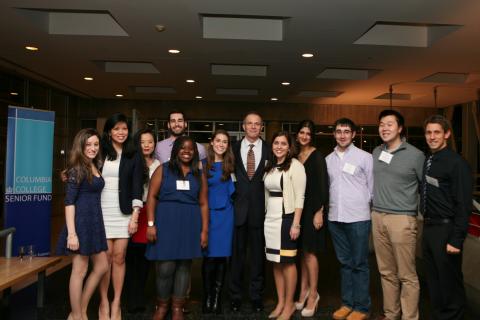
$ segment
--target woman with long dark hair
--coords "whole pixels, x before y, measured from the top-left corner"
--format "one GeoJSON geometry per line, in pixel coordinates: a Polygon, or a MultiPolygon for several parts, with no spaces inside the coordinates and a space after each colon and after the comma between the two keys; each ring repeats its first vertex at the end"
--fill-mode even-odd
{"type": "Polygon", "coordinates": [[[121,295],[123,287],[125,274],[125,258],[129,237],[137,231],[139,211],[143,206],[142,198],[143,188],[143,167],[140,155],[136,152],[131,141],[130,130],[126,116],[117,112],[105,121],[102,139],[102,148],[105,157],[102,172],[105,182],[105,187],[102,192],[101,202],[108,246],[108,256],[111,268],[103,278],[100,284],[100,296],[99,319],[109,319],[116,320],[121,319],[121,295]],[[114,296],[110,307],[108,300],[108,290],[111,278],[112,281],[114,296]]]}
{"type": "Polygon", "coordinates": [[[234,156],[230,144],[230,137],[227,131],[219,129],[214,132],[207,150],[207,158],[206,171],[208,175],[208,196],[209,218],[209,244],[204,253],[204,257],[202,267],[202,273],[204,293],[203,306],[202,308],[204,313],[213,313],[218,314],[222,313],[222,304],[221,299],[223,286],[227,265],[227,258],[231,256],[232,252],[232,245],[234,222],[233,204],[232,197],[235,190],[231,175],[234,171],[234,156]]]}
{"type": "Polygon", "coordinates": [[[278,132],[272,138],[272,159],[265,168],[266,173],[264,182],[265,190],[266,213],[264,227],[267,260],[273,262],[273,270],[278,299],[278,304],[268,317],[285,320],[290,319],[295,310],[294,295],[296,287],[297,275],[295,260],[297,253],[297,240],[300,234],[301,228],[300,224],[304,200],[306,177],[303,165],[295,157],[295,147],[292,137],[286,132],[278,132]]]}
{"type": "Polygon", "coordinates": [[[138,130],[134,136],[134,145],[138,153],[142,155],[143,171],[143,201],[144,205],[139,214],[138,221],[138,230],[131,238],[127,250],[126,262],[127,266],[125,283],[127,296],[127,305],[129,312],[134,313],[145,311],[145,296],[144,291],[149,269],[149,262],[145,257],[145,253],[147,241],[146,234],[147,225],[146,210],[146,203],[150,179],[156,169],[160,164],[159,160],[154,158],[155,145],[157,140],[154,133],[151,129],[147,128],[138,130]]]}
{"type": "Polygon", "coordinates": [[[325,250],[325,239],[324,216],[328,208],[329,189],[327,168],[325,158],[314,146],[315,126],[311,120],[304,120],[299,123],[296,135],[296,139],[299,146],[298,160],[304,165],[307,178],[305,194],[305,199],[301,222],[303,231],[299,239],[299,247],[301,255],[301,286],[299,300],[296,304],[296,309],[301,311],[302,316],[307,317],[312,317],[317,309],[320,297],[317,291],[318,274],[319,270],[317,254],[325,250]]]}
{"type": "Polygon", "coordinates": [[[183,319],[183,308],[190,280],[190,271],[192,259],[201,257],[202,248],[206,248],[208,243],[208,190],[206,174],[203,172],[196,144],[189,136],[181,136],[175,140],[172,149],[170,160],[158,167],[151,178],[147,201],[147,238],[149,242],[146,252],[147,260],[155,261],[156,273],[157,306],[153,319],[157,320],[164,319],[169,309],[170,297],[172,300],[172,320],[178,320],[183,319]]]}
{"type": "Polygon", "coordinates": [[[79,320],[86,319],[89,300],[102,277],[108,271],[108,264],[106,252],[107,246],[100,202],[100,195],[104,185],[104,181],[99,171],[101,166],[100,137],[97,131],[93,129],[82,129],[77,134],[74,139],[67,167],[62,173],[62,179],[66,180],[65,212],[66,224],[60,235],[57,250],[57,254],[69,254],[73,255],[69,289],[71,312],[68,317],[69,320],[79,320]],[[88,270],[89,258],[93,263],[93,267],[84,285],[84,279],[88,270]]]}

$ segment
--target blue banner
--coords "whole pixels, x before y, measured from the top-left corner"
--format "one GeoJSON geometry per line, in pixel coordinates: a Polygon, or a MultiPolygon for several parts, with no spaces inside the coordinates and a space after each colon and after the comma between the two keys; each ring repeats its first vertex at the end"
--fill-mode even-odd
{"type": "Polygon", "coordinates": [[[13,255],[17,255],[21,246],[27,247],[33,245],[35,254],[42,256],[50,255],[51,213],[52,184],[53,146],[55,112],[9,106],[8,115],[5,184],[5,227],[15,227],[16,231],[13,238],[13,255]]]}

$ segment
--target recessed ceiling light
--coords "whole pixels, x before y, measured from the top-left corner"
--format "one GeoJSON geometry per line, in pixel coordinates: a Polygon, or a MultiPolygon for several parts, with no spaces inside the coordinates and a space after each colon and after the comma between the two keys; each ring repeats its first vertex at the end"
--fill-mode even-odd
{"type": "Polygon", "coordinates": [[[191,79],[187,79],[186,82],[189,83],[195,83],[195,80],[191,79]]]}
{"type": "Polygon", "coordinates": [[[171,49],[167,51],[172,54],[176,54],[180,53],[180,50],[176,49],[171,49]]]}
{"type": "Polygon", "coordinates": [[[281,84],[284,86],[289,86],[290,84],[290,82],[282,82],[281,84]]]}
{"type": "Polygon", "coordinates": [[[38,47],[32,46],[25,46],[25,50],[26,49],[30,51],[38,51],[39,49],[38,47]]]}
{"type": "Polygon", "coordinates": [[[274,97],[270,98],[271,101],[278,101],[278,98],[274,97]]]}
{"type": "Polygon", "coordinates": [[[202,99],[204,97],[200,96],[195,96],[196,99],[202,99]]]}
{"type": "Polygon", "coordinates": [[[121,98],[119,97],[123,97],[123,94],[115,94],[115,96],[121,98]]]}
{"type": "Polygon", "coordinates": [[[304,53],[303,52],[302,57],[307,58],[312,58],[314,55],[311,53],[304,53]]]}
{"type": "Polygon", "coordinates": [[[83,78],[84,80],[89,81],[93,81],[93,77],[91,77],[87,76],[83,78]]]}
{"type": "Polygon", "coordinates": [[[14,96],[18,96],[19,95],[18,92],[10,92],[10,95],[14,96]]]}
{"type": "Polygon", "coordinates": [[[164,25],[158,24],[156,26],[155,24],[155,28],[158,32],[162,32],[165,31],[166,27],[164,25]]]}

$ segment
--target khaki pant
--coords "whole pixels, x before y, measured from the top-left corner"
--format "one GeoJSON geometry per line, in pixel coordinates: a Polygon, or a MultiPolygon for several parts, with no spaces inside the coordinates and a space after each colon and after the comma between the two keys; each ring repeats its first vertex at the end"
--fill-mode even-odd
{"type": "Polygon", "coordinates": [[[420,288],[416,270],[415,256],[417,236],[417,218],[413,216],[386,213],[373,211],[372,214],[372,232],[374,245],[378,267],[380,273],[383,292],[384,313],[388,320],[419,320],[418,307],[420,288]]]}

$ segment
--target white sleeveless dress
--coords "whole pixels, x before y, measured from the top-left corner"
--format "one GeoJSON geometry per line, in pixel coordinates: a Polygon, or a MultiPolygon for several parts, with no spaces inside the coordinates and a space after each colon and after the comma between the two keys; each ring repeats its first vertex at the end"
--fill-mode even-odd
{"type": "Polygon", "coordinates": [[[101,205],[107,239],[125,238],[129,238],[128,227],[131,215],[124,215],[121,211],[119,203],[119,168],[121,155],[119,154],[116,160],[112,161],[106,159],[103,166],[102,175],[105,181],[105,186],[103,189],[101,196],[101,205]]]}

